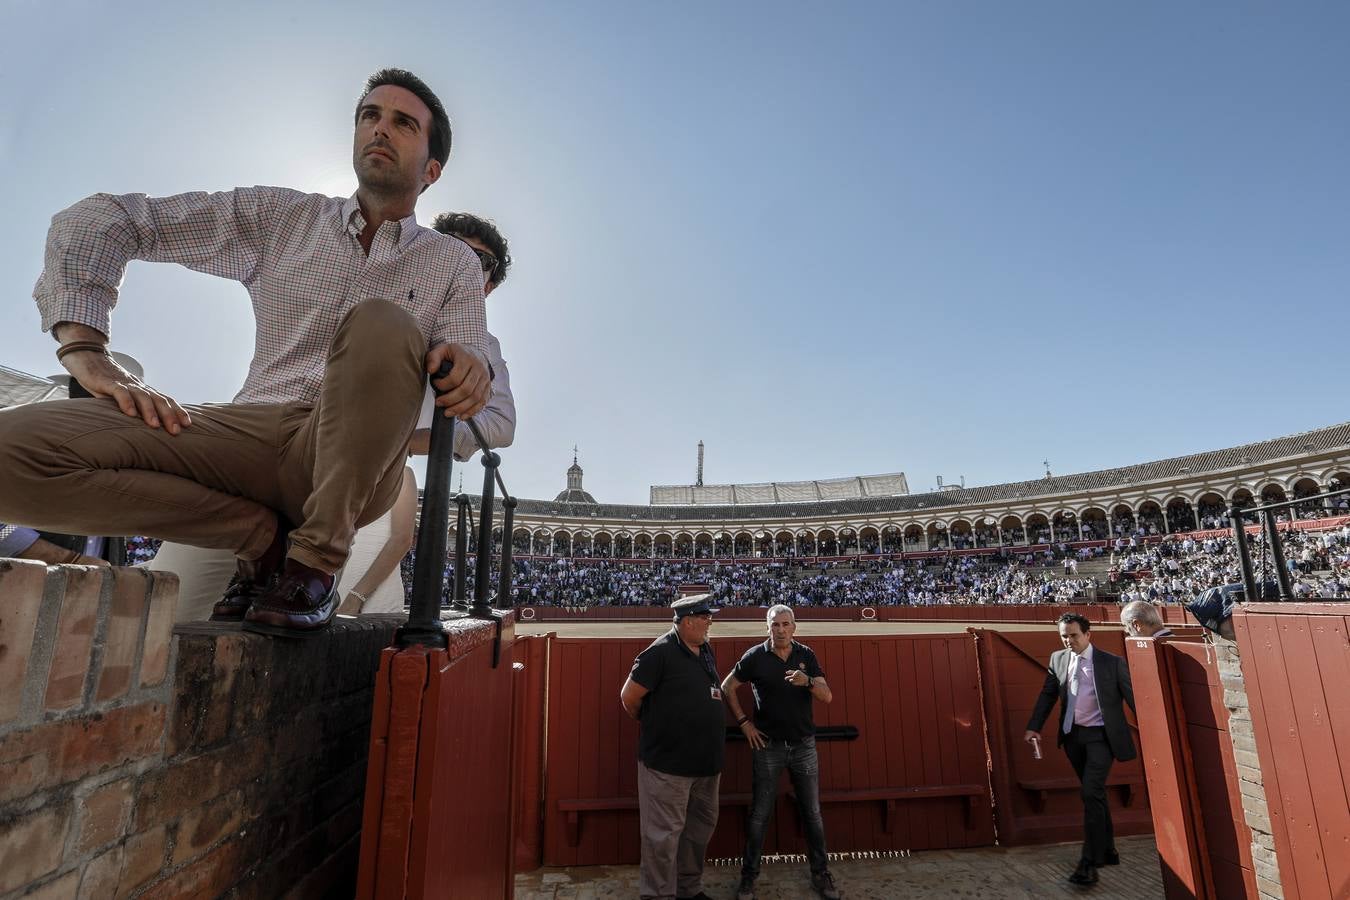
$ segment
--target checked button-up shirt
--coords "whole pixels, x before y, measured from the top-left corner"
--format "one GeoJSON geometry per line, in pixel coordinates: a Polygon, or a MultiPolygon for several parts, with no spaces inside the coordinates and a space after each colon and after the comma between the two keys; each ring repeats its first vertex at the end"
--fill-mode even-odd
{"type": "Polygon", "coordinates": [[[346,200],[273,187],[251,187],[216,193],[189,193],[156,199],[142,195],[94,195],[55,215],[48,234],[44,270],[33,289],[45,332],[63,320],[84,324],[110,335],[110,316],[129,260],[178,263],[190,269],[242,282],[251,297],[256,321],[255,348],[246,381],[234,399],[236,403],[316,402],[329,347],[343,316],[359,301],[377,298],[396,302],[414,316],[430,347],[445,342],[463,343],[484,354],[487,344],[481,265],[472,250],[461,241],[419,225],[413,216],[380,225],[367,256],[357,239],[366,224],[355,196],[346,200]]]}

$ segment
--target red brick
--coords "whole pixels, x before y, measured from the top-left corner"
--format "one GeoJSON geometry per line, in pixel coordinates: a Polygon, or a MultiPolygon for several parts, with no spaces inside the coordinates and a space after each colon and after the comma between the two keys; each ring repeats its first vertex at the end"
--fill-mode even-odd
{"type": "Polygon", "coordinates": [[[104,640],[104,654],[96,694],[97,700],[102,701],[122,696],[130,686],[142,635],[142,617],[145,609],[147,586],[145,571],[135,568],[119,568],[112,570],[114,579],[113,593],[104,640]]]}
{"type": "Polygon", "coordinates": [[[149,602],[150,606],[146,626],[140,673],[140,686],[149,687],[162,683],[167,672],[175,614],[178,605],[179,583],[177,575],[166,572],[150,572],[151,585],[149,602]]]}
{"type": "Polygon", "coordinates": [[[0,559],[0,724],[16,718],[21,708],[25,682],[46,581],[47,567],[40,562],[0,559]]]}
{"type": "Polygon", "coordinates": [[[232,887],[241,874],[241,869],[245,864],[241,857],[241,843],[230,840],[207,855],[152,886],[138,896],[138,900],[205,900],[218,897],[232,887]]]}
{"type": "Polygon", "coordinates": [[[185,812],[234,789],[260,776],[270,765],[270,747],[261,736],[229,745],[207,754],[177,761],[167,768],[151,774],[142,783],[135,815],[137,826],[142,828],[178,819],[185,812]]]}
{"type": "Polygon", "coordinates": [[[37,790],[69,782],[136,760],[155,755],[159,752],[165,727],[165,706],[158,703],[146,703],[44,724],[0,737],[0,770],[6,777],[0,779],[0,803],[28,795],[37,790]]]}
{"type": "Polygon", "coordinates": [[[213,671],[211,665],[214,643],[196,635],[180,635],[178,639],[178,654],[173,689],[174,697],[166,753],[171,759],[187,751],[200,750],[205,744],[198,739],[202,728],[202,719],[206,716],[210,703],[213,671]]]}
{"type": "Polygon", "coordinates": [[[76,896],[82,873],[78,869],[67,873],[35,890],[23,896],[23,900],[68,900],[76,896]]]}
{"type": "Polygon", "coordinates": [[[243,794],[237,791],[185,814],[178,825],[170,865],[177,866],[202,854],[223,838],[238,830],[242,818],[243,794]]]}
{"type": "Polygon", "coordinates": [[[122,898],[127,896],[156,877],[164,866],[167,841],[167,828],[161,825],[148,831],[128,837],[124,845],[124,862],[117,889],[116,896],[122,898]]]}
{"type": "Polygon", "coordinates": [[[71,567],[60,569],[66,581],[57,630],[57,640],[46,689],[45,703],[46,709],[63,709],[77,705],[82,701],[90,663],[101,591],[108,572],[101,568],[71,567]]]}
{"type": "Polygon", "coordinates": [[[75,848],[78,854],[83,855],[95,849],[121,839],[126,832],[132,801],[132,779],[123,779],[98,788],[81,801],[77,799],[77,808],[80,812],[79,836],[75,848]]]}
{"type": "Polygon", "coordinates": [[[199,745],[210,745],[225,739],[229,734],[233,711],[236,679],[244,654],[245,642],[250,638],[240,633],[220,636],[215,642],[212,664],[212,679],[211,692],[198,741],[199,745]]]}
{"type": "Polygon", "coordinates": [[[56,870],[61,861],[72,812],[67,804],[43,809],[0,825],[0,894],[31,883],[56,870]]]}
{"type": "Polygon", "coordinates": [[[92,860],[85,866],[78,893],[79,900],[105,900],[115,895],[123,863],[123,847],[117,846],[92,860]]]}

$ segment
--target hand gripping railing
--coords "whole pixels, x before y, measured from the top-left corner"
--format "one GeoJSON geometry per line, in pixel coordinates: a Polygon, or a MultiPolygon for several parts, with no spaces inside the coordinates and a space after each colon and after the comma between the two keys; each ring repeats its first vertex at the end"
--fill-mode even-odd
{"type": "MultiPolygon", "coordinates": [[[[471,419],[465,421],[481,450],[484,478],[478,521],[478,563],[476,567],[472,604],[466,598],[466,578],[470,500],[465,494],[456,495],[457,519],[453,608],[464,616],[496,621],[498,636],[494,651],[494,667],[499,658],[503,624],[511,609],[512,583],[511,537],[516,501],[507,490],[499,472],[500,457],[492,451],[476,423],[471,419]],[[504,512],[502,550],[495,606],[489,599],[490,566],[495,492],[500,487],[504,512]]],[[[401,647],[421,645],[443,648],[448,645],[439,607],[444,590],[453,449],[456,421],[437,410],[433,417],[421,519],[416,540],[411,606],[408,621],[396,632],[395,643],[401,647]]],[[[434,378],[443,378],[451,369],[446,362],[434,378]]]]}
{"type": "Polygon", "coordinates": [[[1248,508],[1240,508],[1235,505],[1229,511],[1244,591],[1244,599],[1258,601],[1261,597],[1254,575],[1250,551],[1247,545],[1245,527],[1243,523],[1244,516],[1255,516],[1259,513],[1266,544],[1270,548],[1271,562],[1278,587],[1278,598],[1282,601],[1294,599],[1293,589],[1275,516],[1277,510],[1291,508],[1316,501],[1350,494],[1350,487],[1295,499],[1248,508]]]}

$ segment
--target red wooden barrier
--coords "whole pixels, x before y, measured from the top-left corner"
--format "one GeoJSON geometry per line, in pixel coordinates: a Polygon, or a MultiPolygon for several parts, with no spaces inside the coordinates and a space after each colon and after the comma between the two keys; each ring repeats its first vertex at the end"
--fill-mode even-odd
{"type": "MultiPolygon", "coordinates": [[[[1044,680],[1050,654],[1063,647],[1056,632],[1046,631],[1001,632],[987,629],[971,629],[979,646],[979,662],[988,730],[999,839],[1002,844],[1017,845],[1076,840],[1082,837],[1082,806],[1078,795],[1079,783],[1064,754],[1055,746],[1054,712],[1042,735],[1043,760],[1033,760],[1031,749],[1021,738],[1044,680]]],[[[1116,834],[1145,834],[1152,827],[1141,765],[1138,759],[1113,765],[1107,786],[1116,834]]],[[[1124,651],[1121,631],[1093,631],[1093,645],[1118,655],[1124,651]]]]}
{"type": "Polygon", "coordinates": [[[1350,897],[1350,757],[1350,612],[1344,603],[1287,603],[1283,604],[1249,604],[1233,616],[1284,896],[1288,900],[1350,897]]]}
{"type": "Polygon", "coordinates": [[[1221,899],[1258,897],[1250,849],[1251,835],[1245,824],[1222,687],[1210,647],[1196,640],[1165,639],[1127,639],[1125,643],[1139,715],[1140,744],[1166,896],[1171,900],[1198,897],[1221,899]]]}
{"type": "MultiPolygon", "coordinates": [[[[801,638],[815,649],[836,696],[833,704],[816,708],[817,725],[853,725],[860,731],[857,741],[819,743],[823,815],[830,848],[838,851],[950,848],[994,843],[982,712],[973,642],[966,635],[811,636],[806,628],[801,638]]],[[[543,859],[546,865],[632,864],[638,861],[636,764],[637,724],[623,714],[617,695],[636,655],[651,642],[647,639],[554,639],[550,651],[547,768],[543,859]]],[[[741,741],[729,742],[721,788],[722,814],[708,852],[711,857],[738,857],[742,851],[744,815],[751,791],[749,747],[741,741]]],[[[782,795],[766,840],[766,852],[801,853],[805,848],[793,806],[782,795]]],[[[713,639],[720,672],[724,675],[755,639],[713,639]]]]}
{"type": "Polygon", "coordinates": [[[547,665],[550,634],[518,638],[513,648],[514,668],[513,695],[514,728],[512,748],[514,839],[515,872],[531,871],[542,865],[542,812],[545,747],[544,721],[546,706],[547,665]]]}
{"type": "Polygon", "coordinates": [[[357,895],[362,900],[400,900],[406,898],[511,896],[512,849],[510,834],[511,769],[501,761],[510,757],[512,717],[508,712],[512,697],[511,645],[508,637],[503,648],[504,663],[493,667],[495,627],[489,622],[462,620],[449,624],[450,650],[416,648],[384,650],[377,679],[364,807],[357,895]],[[481,816],[465,815],[467,810],[485,811],[481,816]]]}
{"type": "MultiPolygon", "coordinates": [[[[1066,611],[1083,615],[1094,624],[1119,625],[1120,606],[1112,604],[951,604],[927,606],[819,607],[803,606],[796,609],[800,621],[861,621],[873,618],[880,621],[919,621],[1052,623],[1066,611]]],[[[520,621],[537,623],[583,621],[670,621],[670,610],[663,606],[598,606],[583,609],[540,605],[523,607],[518,612],[520,621]]],[[[763,621],[765,608],[757,606],[732,606],[723,608],[719,614],[720,621],[763,621]]],[[[1179,607],[1169,607],[1162,610],[1165,622],[1179,624],[1186,623],[1185,611],[1179,607]]]]}

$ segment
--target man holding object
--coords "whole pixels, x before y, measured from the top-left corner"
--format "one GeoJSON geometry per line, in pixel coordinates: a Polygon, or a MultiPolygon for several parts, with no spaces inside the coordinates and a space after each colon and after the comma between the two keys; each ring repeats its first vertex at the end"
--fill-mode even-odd
{"type": "Polygon", "coordinates": [[[1067,880],[1085,886],[1098,883],[1098,867],[1119,864],[1106,792],[1106,783],[1113,760],[1127,761],[1137,756],[1124,715],[1122,701],[1135,708],[1128,666],[1123,658],[1092,647],[1089,620],[1078,614],[1066,613],[1058,619],[1060,637],[1065,649],[1053,653],[1043,686],[1028,723],[1023,739],[1035,747],[1039,733],[1057,699],[1061,703],[1057,743],[1062,746],[1080,781],[1084,813],[1084,841],[1079,865],[1067,880]]]}
{"type": "Polygon", "coordinates": [[[763,839],[773,812],[780,774],[787,768],[797,799],[800,816],[805,826],[812,886],[826,900],[840,897],[829,869],[819,798],[819,771],[813,714],[813,702],[830,703],[833,695],[812,649],[795,641],[795,615],[790,607],[779,604],[767,610],[768,640],[747,650],[722,685],[727,702],[751,748],[753,764],[753,795],[747,822],[747,835],[738,900],[754,900],[754,884],[759,874],[763,839]],[[753,720],[743,712],[737,691],[744,682],[751,685],[755,703],[753,720]]]}

